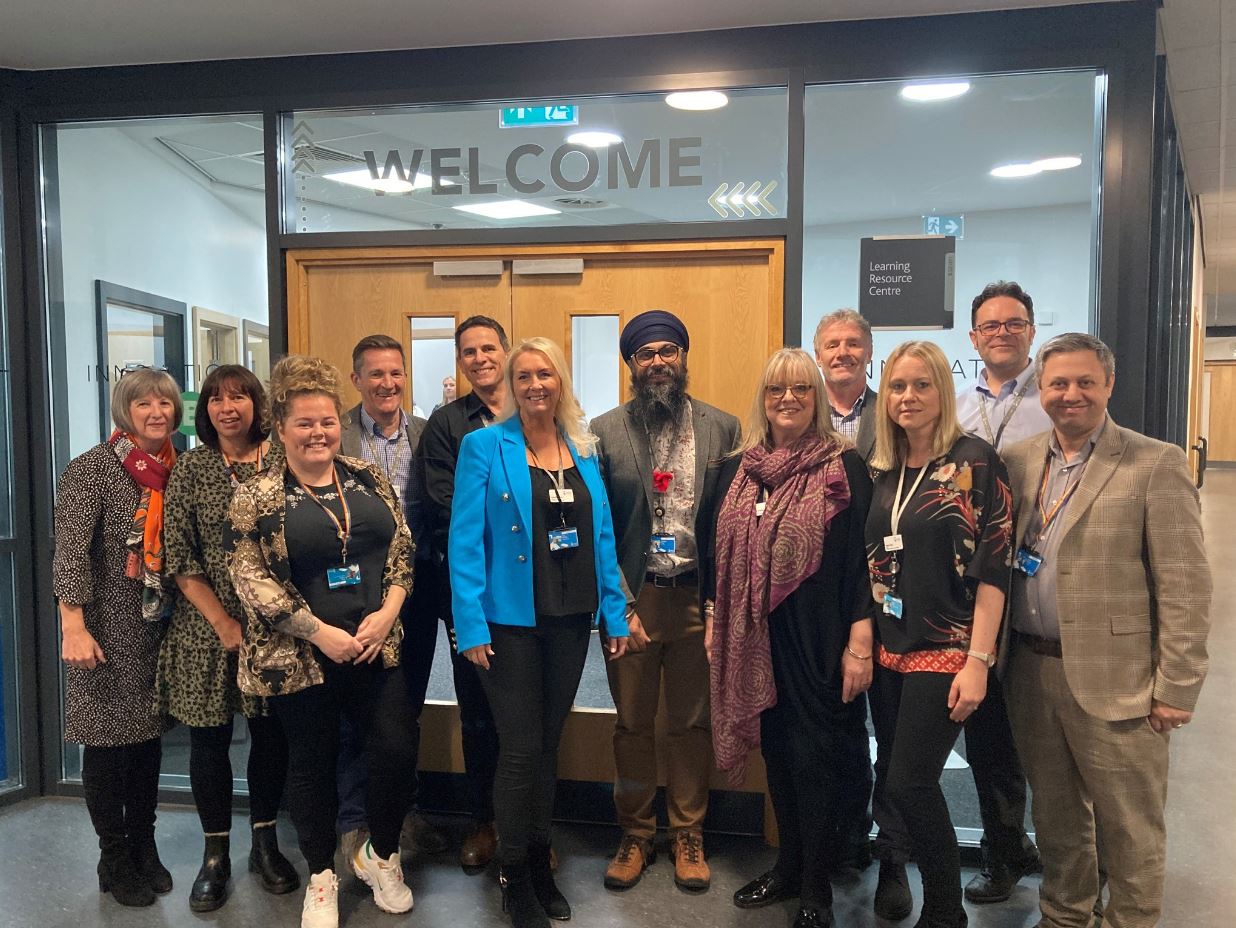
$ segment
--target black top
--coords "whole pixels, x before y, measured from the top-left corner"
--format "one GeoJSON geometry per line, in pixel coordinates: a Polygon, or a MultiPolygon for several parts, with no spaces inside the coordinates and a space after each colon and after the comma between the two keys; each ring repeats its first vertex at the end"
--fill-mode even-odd
{"type": "Polygon", "coordinates": [[[529,465],[532,497],[533,577],[535,611],[538,616],[563,616],[596,613],[599,603],[594,554],[592,500],[578,468],[572,466],[564,471],[565,485],[574,495],[574,502],[560,505],[550,500],[550,491],[555,484],[540,468],[529,465]],[[564,526],[576,529],[579,547],[551,551],[548,533],[564,526]]]}
{"type": "MultiPolygon", "coordinates": [[[[433,411],[423,432],[417,451],[425,487],[423,518],[426,538],[439,560],[446,557],[454,484],[455,467],[464,436],[491,423],[494,417],[487,406],[472,392],[433,411]]],[[[418,538],[418,546],[423,540],[418,538]]]]}
{"type": "MultiPolygon", "coordinates": [[[[927,472],[901,517],[898,528],[905,548],[896,554],[885,551],[884,538],[891,533],[891,513],[901,467],[877,475],[865,536],[869,571],[875,599],[881,604],[889,590],[903,599],[903,619],[879,612],[880,643],[894,655],[933,650],[967,650],[970,642],[976,590],[981,581],[1008,592],[1011,575],[1012,506],[1006,466],[989,443],[971,436],[962,436],[946,455],[929,463],[927,472]]],[[[903,499],[918,476],[919,469],[907,467],[903,483],[903,499]]]]}
{"type": "MultiPolygon", "coordinates": [[[[329,588],[326,571],[343,565],[337,529],[320,506],[307,495],[289,470],[285,478],[286,506],[285,530],[292,581],[319,620],[354,634],[363,618],[382,605],[382,582],[389,547],[395,532],[394,519],[384,502],[366,486],[347,473],[337,469],[351,514],[351,533],[348,544],[347,563],[360,565],[360,584],[329,588]]],[[[315,495],[342,523],[343,509],[334,485],[311,487],[315,495]]]]}

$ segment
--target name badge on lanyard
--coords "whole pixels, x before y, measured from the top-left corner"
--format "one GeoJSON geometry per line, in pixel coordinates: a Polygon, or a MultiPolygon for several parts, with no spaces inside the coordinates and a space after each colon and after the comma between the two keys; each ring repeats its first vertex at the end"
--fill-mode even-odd
{"type": "Polygon", "coordinates": [[[673,534],[664,532],[657,532],[652,535],[651,550],[654,553],[663,553],[670,554],[676,552],[676,539],[673,534]]]}
{"type": "Polygon", "coordinates": [[[568,487],[560,489],[556,487],[551,487],[549,491],[549,502],[556,504],[572,504],[575,502],[573,489],[568,487]]]}
{"type": "Polygon", "coordinates": [[[359,564],[349,564],[338,567],[327,569],[327,585],[330,590],[359,585],[361,581],[361,570],[359,564]]]}
{"type": "Polygon", "coordinates": [[[579,544],[578,529],[574,527],[563,526],[559,528],[548,530],[549,551],[554,552],[578,548],[579,544]]]}
{"type": "Polygon", "coordinates": [[[904,606],[902,599],[898,596],[890,592],[885,594],[883,605],[883,613],[897,619],[903,618],[904,606]]]}

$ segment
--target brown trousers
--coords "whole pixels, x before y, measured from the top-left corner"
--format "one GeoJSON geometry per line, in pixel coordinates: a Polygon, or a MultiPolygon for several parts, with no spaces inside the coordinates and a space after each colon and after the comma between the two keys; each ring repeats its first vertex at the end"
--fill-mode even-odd
{"type": "Polygon", "coordinates": [[[1145,718],[1106,722],[1086,713],[1073,697],[1065,677],[1063,661],[1014,646],[1005,683],[1009,713],[1019,753],[1033,793],[1032,816],[1044,866],[1040,895],[1041,928],[1089,928],[1093,921],[1092,908],[1100,890],[1100,868],[1106,873],[1110,896],[1103,918],[1104,928],[1151,928],[1159,924],[1165,869],[1166,845],[1165,808],[1168,768],[1168,735],[1154,732],[1145,718]]]}
{"type": "Polygon", "coordinates": [[[709,712],[709,667],[704,647],[704,626],[695,587],[659,588],[645,583],[635,608],[651,641],[644,652],[630,653],[606,666],[617,715],[613,741],[616,772],[614,795],[618,821],[626,833],[650,839],[657,830],[653,804],[657,788],[656,724],[659,707],[664,714],[666,794],[670,831],[700,830],[707,810],[709,781],[713,766],[709,712]],[[665,694],[664,707],[659,706],[662,686],[665,694]]]}

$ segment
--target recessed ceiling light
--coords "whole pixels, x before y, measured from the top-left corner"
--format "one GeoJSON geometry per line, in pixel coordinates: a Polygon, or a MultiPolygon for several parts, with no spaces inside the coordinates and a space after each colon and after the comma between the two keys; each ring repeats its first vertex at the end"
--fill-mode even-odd
{"type": "Polygon", "coordinates": [[[605,148],[611,145],[622,143],[622,137],[612,132],[595,130],[576,131],[566,137],[566,142],[598,149],[605,148]]]}
{"type": "MultiPolygon", "coordinates": [[[[402,180],[397,176],[375,179],[366,168],[339,172],[321,175],[327,179],[348,185],[385,193],[406,193],[411,191],[431,188],[433,183],[431,175],[419,171],[412,181],[402,180]]],[[[458,181],[448,178],[441,178],[440,186],[458,186],[458,181]]]]}
{"type": "Polygon", "coordinates": [[[504,200],[489,203],[470,205],[461,205],[453,207],[454,209],[492,219],[516,219],[557,214],[561,211],[520,200],[504,200]]]}
{"type": "Polygon", "coordinates": [[[956,81],[954,82],[932,82],[907,84],[901,88],[900,95],[905,99],[917,102],[934,102],[956,98],[968,92],[972,86],[966,81],[956,81]]]}
{"type": "Polygon", "coordinates": [[[1041,173],[1042,169],[1036,163],[1020,162],[997,166],[990,171],[991,176],[1002,178],[1018,178],[1032,176],[1041,173]]]}
{"type": "Polygon", "coordinates": [[[1062,156],[1042,159],[1033,163],[1042,170],[1049,171],[1064,170],[1080,166],[1082,163],[1082,158],[1075,156],[1062,156]]]}
{"type": "Polygon", "coordinates": [[[702,111],[716,109],[726,106],[729,98],[722,91],[702,91],[676,92],[666,95],[665,102],[671,107],[684,110],[702,111]]]}

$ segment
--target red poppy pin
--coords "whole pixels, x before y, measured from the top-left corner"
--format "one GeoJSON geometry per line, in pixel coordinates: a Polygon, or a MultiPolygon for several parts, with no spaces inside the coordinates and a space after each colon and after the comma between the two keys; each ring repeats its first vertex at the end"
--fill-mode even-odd
{"type": "Polygon", "coordinates": [[[674,476],[673,472],[667,471],[663,471],[654,468],[653,473],[653,487],[655,492],[660,493],[667,493],[674,476]]]}

